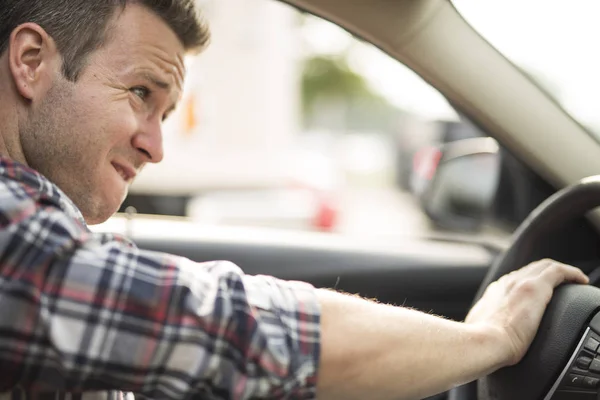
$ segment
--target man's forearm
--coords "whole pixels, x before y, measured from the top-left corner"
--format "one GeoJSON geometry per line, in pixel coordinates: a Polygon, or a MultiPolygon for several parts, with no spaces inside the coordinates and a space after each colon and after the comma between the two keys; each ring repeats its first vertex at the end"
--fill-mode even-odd
{"type": "Polygon", "coordinates": [[[506,362],[495,335],[475,326],[444,319],[409,309],[378,304],[358,298],[323,290],[318,294],[322,307],[322,341],[321,364],[318,387],[319,399],[416,399],[444,391],[456,385],[473,380],[500,367],[506,362]]]}

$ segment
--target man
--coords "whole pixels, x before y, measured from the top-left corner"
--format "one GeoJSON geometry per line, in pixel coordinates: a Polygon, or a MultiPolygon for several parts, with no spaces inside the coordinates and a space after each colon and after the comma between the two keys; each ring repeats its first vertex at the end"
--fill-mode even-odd
{"type": "Polygon", "coordinates": [[[4,0],[0,21],[0,371],[0,390],[11,396],[63,398],[61,392],[70,392],[67,398],[122,398],[125,391],[141,398],[325,398],[362,399],[415,398],[439,392],[519,361],[531,342],[554,287],[565,281],[588,282],[579,269],[544,260],[512,273],[492,285],[462,324],[415,311],[380,304],[299,283],[244,275],[238,267],[226,262],[198,264],[178,257],[139,250],[124,238],[90,233],[85,224],[102,223],[118,209],[133,178],[145,164],[162,160],[161,123],[180,97],[184,75],[183,55],[203,48],[209,35],[191,0],[4,0]]]}

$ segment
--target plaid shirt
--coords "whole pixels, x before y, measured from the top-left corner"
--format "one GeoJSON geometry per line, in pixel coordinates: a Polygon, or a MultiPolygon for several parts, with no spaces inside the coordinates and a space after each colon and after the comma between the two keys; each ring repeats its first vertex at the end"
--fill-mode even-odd
{"type": "Polygon", "coordinates": [[[36,172],[19,164],[0,158],[0,393],[0,399],[122,399],[135,398],[172,399],[233,399],[266,398],[307,399],[315,397],[320,345],[320,310],[313,287],[299,282],[287,282],[264,276],[247,276],[230,262],[197,263],[171,255],[140,250],[124,237],[90,232],[78,210],[60,189],[36,172]]]}

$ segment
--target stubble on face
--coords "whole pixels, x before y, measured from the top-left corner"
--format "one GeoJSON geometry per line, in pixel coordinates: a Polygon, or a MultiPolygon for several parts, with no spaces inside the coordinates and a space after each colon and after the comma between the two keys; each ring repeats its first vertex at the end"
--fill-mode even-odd
{"type": "Polygon", "coordinates": [[[95,158],[90,155],[102,148],[100,141],[101,135],[97,135],[92,132],[84,132],[78,131],[78,126],[90,113],[82,103],[75,101],[76,95],[75,84],[62,77],[58,77],[45,97],[36,108],[30,110],[27,122],[20,127],[20,133],[21,143],[28,165],[39,172],[56,185],[77,205],[84,215],[100,215],[110,211],[102,211],[107,205],[103,205],[95,195],[96,189],[93,178],[95,175],[97,166],[91,162],[95,158]]]}

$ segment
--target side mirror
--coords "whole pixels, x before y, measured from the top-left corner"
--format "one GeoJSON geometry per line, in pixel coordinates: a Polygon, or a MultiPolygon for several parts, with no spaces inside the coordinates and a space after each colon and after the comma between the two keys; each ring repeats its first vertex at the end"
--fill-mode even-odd
{"type": "Polygon", "coordinates": [[[459,230],[476,230],[480,228],[482,223],[492,207],[498,188],[500,173],[500,158],[499,147],[496,141],[490,138],[471,138],[445,144],[440,148],[439,161],[434,173],[426,186],[421,192],[421,204],[425,212],[436,226],[446,229],[459,230]]]}

